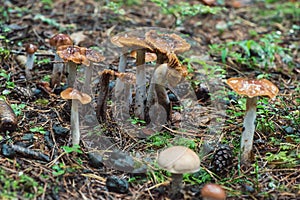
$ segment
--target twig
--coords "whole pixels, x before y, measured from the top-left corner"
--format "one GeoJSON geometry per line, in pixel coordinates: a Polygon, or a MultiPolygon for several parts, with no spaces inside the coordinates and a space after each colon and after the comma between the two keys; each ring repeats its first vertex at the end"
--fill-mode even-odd
{"type": "MultiPolygon", "coordinates": [[[[54,54],[49,52],[49,53],[37,51],[36,53],[35,51],[35,56],[49,56],[53,57],[56,55],[54,54]]],[[[26,53],[21,51],[11,50],[9,51],[13,54],[20,55],[26,55],[26,53]]]]}
{"type": "Polygon", "coordinates": [[[196,134],[185,132],[184,132],[173,130],[164,125],[161,126],[166,129],[172,133],[186,135],[190,136],[194,136],[197,137],[195,136],[202,137],[202,136],[209,137],[214,137],[211,135],[202,134],[198,134],[194,133],[196,134]]]}

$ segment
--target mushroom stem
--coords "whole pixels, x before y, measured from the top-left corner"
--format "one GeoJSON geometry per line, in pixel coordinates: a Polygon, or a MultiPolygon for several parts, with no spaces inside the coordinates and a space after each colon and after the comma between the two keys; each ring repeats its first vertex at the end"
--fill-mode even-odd
{"type": "Polygon", "coordinates": [[[32,70],[33,68],[35,56],[34,52],[33,54],[27,54],[26,68],[29,70],[32,70]]]}
{"type": "Polygon", "coordinates": [[[79,145],[80,139],[80,134],[79,121],[78,104],[78,100],[74,99],[72,100],[71,113],[71,127],[72,141],[72,145],[79,145]]]}
{"type": "Polygon", "coordinates": [[[243,130],[241,138],[241,163],[245,164],[249,162],[250,161],[253,144],[253,141],[255,129],[256,109],[257,97],[255,97],[251,98],[247,97],[246,104],[246,112],[244,120],[243,125],[244,130],[243,130]]]}
{"type": "MultiPolygon", "coordinates": [[[[118,108],[120,115],[118,116],[122,118],[121,119],[127,120],[128,116],[129,118],[129,111],[131,102],[132,104],[132,100],[131,85],[126,83],[125,83],[118,78],[117,77],[115,89],[114,91],[116,100],[117,101],[116,104],[120,106],[118,108]]],[[[127,63],[127,53],[123,51],[120,57],[118,68],[118,71],[121,72],[125,72],[126,67],[127,63]]]]}
{"type": "Polygon", "coordinates": [[[169,191],[171,191],[170,195],[171,199],[177,198],[176,197],[176,196],[180,191],[182,187],[183,174],[178,174],[172,173],[171,178],[172,176],[172,181],[170,185],[171,186],[171,190],[169,191]]]}
{"type": "Polygon", "coordinates": [[[32,77],[30,70],[34,69],[33,68],[35,56],[34,52],[33,54],[31,54],[27,53],[27,58],[25,68],[25,74],[27,79],[31,79],[32,77]]]}
{"type": "MultiPolygon", "coordinates": [[[[116,99],[122,99],[122,94],[124,94],[123,102],[124,100],[126,105],[129,109],[129,106],[132,102],[132,98],[130,90],[130,85],[125,83],[120,80],[120,78],[117,78],[116,83],[115,89],[115,93],[116,99]]],[[[127,57],[126,53],[123,53],[120,57],[118,68],[118,72],[125,72],[125,70],[127,62],[127,57]]]]}
{"type": "Polygon", "coordinates": [[[68,77],[67,81],[68,87],[73,87],[75,82],[77,70],[77,66],[76,63],[72,62],[69,61],[67,64],[68,73],[68,77]]]}
{"type": "Polygon", "coordinates": [[[137,51],[136,66],[137,64],[136,73],[136,83],[135,110],[135,116],[139,118],[140,119],[145,119],[145,112],[144,114],[145,107],[144,103],[146,98],[146,83],[145,68],[144,63],[145,65],[145,50],[143,49],[138,49],[137,51]]]}
{"type": "Polygon", "coordinates": [[[91,93],[91,82],[93,70],[93,61],[92,63],[91,61],[90,66],[86,66],[85,73],[85,79],[83,87],[83,91],[86,91],[84,92],[90,95],[91,93]]]}
{"type": "Polygon", "coordinates": [[[109,83],[110,77],[111,75],[107,73],[103,73],[101,76],[99,84],[98,92],[99,91],[97,103],[96,115],[99,122],[105,122],[106,120],[107,102],[107,97],[109,89],[109,83]]]}
{"type": "Polygon", "coordinates": [[[164,53],[158,52],[157,53],[157,59],[156,63],[159,64],[163,64],[166,60],[166,55],[164,53]]]}
{"type": "Polygon", "coordinates": [[[51,81],[51,87],[54,87],[55,85],[59,86],[60,85],[63,74],[64,68],[64,64],[61,62],[63,61],[57,54],[56,52],[55,54],[54,60],[55,64],[54,62],[53,67],[51,81]]]}
{"type": "MultiPolygon", "coordinates": [[[[157,102],[164,107],[166,112],[167,112],[167,120],[169,119],[170,109],[170,103],[166,90],[166,76],[168,69],[168,68],[167,64],[163,64],[159,66],[155,69],[155,70],[152,77],[151,83],[149,87],[148,95],[147,100],[147,111],[149,111],[151,107],[152,106],[157,102]]],[[[149,114],[148,112],[147,115],[149,114]]]]}

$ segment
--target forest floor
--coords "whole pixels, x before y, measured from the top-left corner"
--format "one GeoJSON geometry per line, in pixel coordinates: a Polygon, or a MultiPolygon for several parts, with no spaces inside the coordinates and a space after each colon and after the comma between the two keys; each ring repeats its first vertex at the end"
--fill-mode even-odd
{"type": "MultiPolygon", "coordinates": [[[[1,0],[0,17],[0,97],[9,103],[17,117],[16,129],[10,132],[1,130],[0,181],[0,199],[168,199],[171,174],[158,166],[156,159],[159,152],[171,145],[182,145],[190,148],[199,154],[201,161],[200,171],[193,174],[185,174],[183,178],[182,199],[201,199],[200,190],[204,184],[212,182],[221,185],[226,191],[228,199],[300,199],[300,5],[299,1],[261,1],[247,4],[227,3],[220,0],[218,5],[204,7],[200,1],[144,1],[140,0],[110,1],[75,0],[71,1],[57,0],[27,1],[1,0]],[[151,28],[162,32],[179,34],[191,44],[191,51],[179,56],[180,61],[187,66],[190,73],[187,79],[168,92],[173,106],[171,119],[172,123],[160,125],[152,129],[147,129],[144,120],[133,117],[126,121],[118,120],[118,108],[113,97],[114,80],[111,80],[106,122],[99,123],[95,113],[95,105],[98,94],[99,77],[97,72],[106,69],[117,70],[120,50],[109,42],[111,37],[125,31],[142,35],[151,28]],[[95,49],[106,57],[105,61],[95,64],[93,69],[92,102],[86,106],[80,107],[80,120],[81,142],[79,147],[72,147],[70,132],[70,102],[61,98],[59,94],[65,86],[63,81],[62,85],[55,88],[49,87],[54,61],[54,50],[49,44],[49,38],[58,33],[70,34],[76,45],[95,49]],[[226,84],[226,79],[233,77],[266,78],[279,88],[279,94],[273,99],[263,97],[258,99],[256,126],[252,161],[250,166],[239,165],[239,151],[245,105],[245,97],[237,95],[226,84]],[[24,45],[32,43],[38,46],[31,79],[25,78],[24,56],[26,56],[24,45]],[[218,171],[213,163],[215,153],[222,143],[232,150],[226,152],[233,158],[224,165],[224,170],[218,171]],[[183,96],[175,96],[174,90],[179,93],[187,88],[194,94],[183,96]],[[212,141],[211,150],[204,145],[206,141],[212,141]],[[190,99],[193,106],[188,107],[190,99]]],[[[84,68],[78,67],[77,88],[80,89],[84,81],[84,68]]],[[[128,71],[135,72],[134,59],[128,59],[128,71]]],[[[0,112],[0,125],[3,126],[5,112],[3,108],[0,112]]]]}

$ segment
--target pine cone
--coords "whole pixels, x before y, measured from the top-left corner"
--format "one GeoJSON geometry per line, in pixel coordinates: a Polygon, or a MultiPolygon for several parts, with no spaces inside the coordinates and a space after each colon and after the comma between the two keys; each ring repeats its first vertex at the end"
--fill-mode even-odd
{"type": "Polygon", "coordinates": [[[228,145],[222,144],[216,150],[211,163],[212,169],[216,174],[223,176],[227,174],[230,170],[232,163],[232,151],[230,147],[228,145]]]}

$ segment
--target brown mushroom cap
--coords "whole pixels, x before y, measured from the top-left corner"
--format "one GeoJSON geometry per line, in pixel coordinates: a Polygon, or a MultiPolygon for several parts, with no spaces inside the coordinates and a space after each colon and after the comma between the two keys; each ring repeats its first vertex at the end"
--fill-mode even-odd
{"type": "Polygon", "coordinates": [[[146,42],[150,44],[152,46],[158,51],[165,54],[168,53],[172,52],[173,53],[181,53],[186,51],[190,49],[190,44],[185,41],[184,39],[177,35],[173,33],[174,34],[158,34],[155,30],[151,30],[146,33],[145,38],[146,42]]]}
{"type": "Polygon", "coordinates": [[[226,194],[223,188],[220,186],[216,184],[208,183],[210,184],[206,184],[201,190],[201,195],[203,199],[220,200],[225,200],[226,198],[226,194]]]}
{"type": "Polygon", "coordinates": [[[146,49],[151,52],[153,51],[153,49],[147,42],[146,44],[145,38],[136,36],[124,35],[117,35],[113,37],[112,36],[111,41],[112,43],[119,47],[127,47],[133,49],[142,49],[140,48],[146,49]]]}
{"type": "Polygon", "coordinates": [[[54,35],[49,41],[50,45],[57,48],[57,47],[65,45],[73,45],[73,42],[71,38],[67,35],[59,33],[59,34],[54,35]]]}
{"type": "Polygon", "coordinates": [[[157,162],[160,167],[171,172],[171,173],[178,174],[189,173],[193,173],[199,171],[200,167],[200,161],[199,157],[195,152],[188,148],[183,146],[173,146],[166,149],[159,154],[157,162]]]}
{"type": "Polygon", "coordinates": [[[82,104],[86,104],[91,102],[91,98],[88,94],[84,93],[82,93],[76,89],[71,88],[67,88],[67,89],[61,92],[61,94],[60,94],[63,99],[68,100],[79,100],[82,104]]]}
{"type": "Polygon", "coordinates": [[[70,61],[79,64],[83,64],[88,66],[90,65],[90,61],[87,58],[84,53],[85,51],[81,47],[73,45],[63,45],[65,46],[61,46],[57,47],[57,52],[58,56],[62,58],[65,61],[70,61]]]}
{"type": "Polygon", "coordinates": [[[26,50],[27,54],[34,54],[37,50],[37,46],[33,44],[27,44],[25,47],[25,52],[26,50]]]}
{"type": "Polygon", "coordinates": [[[100,62],[106,59],[105,58],[104,56],[103,56],[95,50],[87,48],[81,47],[81,53],[86,56],[87,59],[93,62],[100,62]]]}
{"type": "Polygon", "coordinates": [[[227,80],[227,84],[236,92],[241,95],[245,95],[249,97],[250,98],[257,96],[267,96],[272,99],[273,98],[278,94],[279,90],[273,83],[266,79],[253,80],[249,80],[245,78],[231,78],[227,80]]]}

